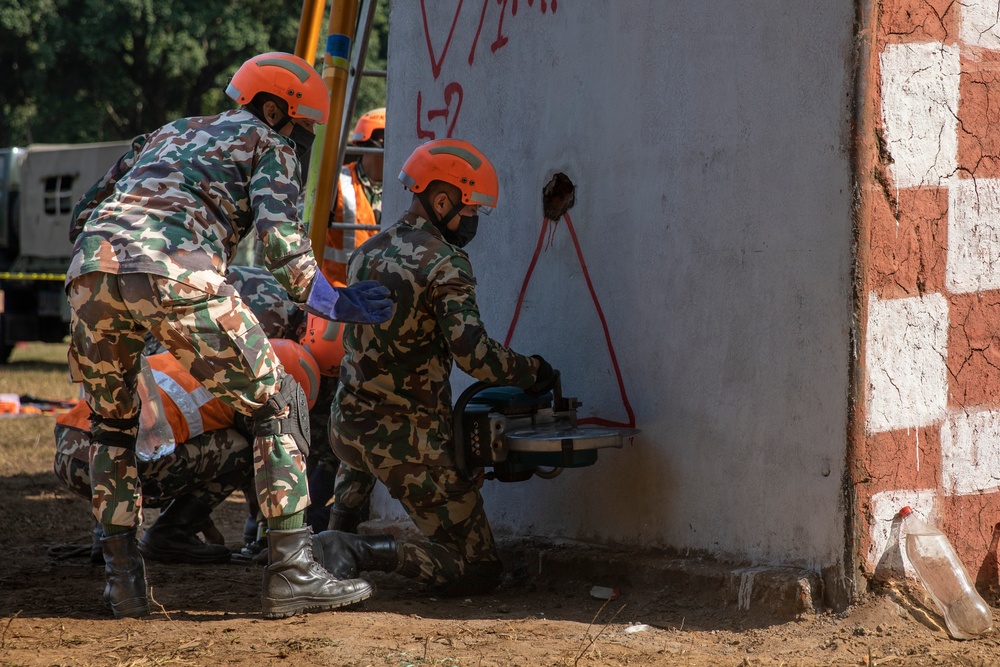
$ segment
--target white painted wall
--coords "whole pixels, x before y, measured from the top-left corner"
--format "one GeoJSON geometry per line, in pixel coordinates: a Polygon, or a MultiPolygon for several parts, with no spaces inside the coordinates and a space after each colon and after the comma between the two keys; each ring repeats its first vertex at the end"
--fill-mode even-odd
{"type": "MultiPolygon", "coordinates": [[[[542,226],[541,189],[555,171],[565,172],[577,186],[577,203],[570,213],[642,436],[625,450],[605,450],[592,468],[569,470],[556,480],[485,486],[487,508],[498,532],[710,552],[723,558],[824,567],[842,561],[844,533],[841,493],[847,433],[851,252],[849,133],[853,2],[828,0],[666,3],[658,0],[620,2],[426,1],[393,2],[390,20],[388,126],[384,215],[390,221],[407,206],[409,195],[391,179],[424,130],[470,140],[492,158],[501,178],[500,206],[468,248],[478,277],[480,305],[492,337],[504,340],[542,226]],[[427,112],[444,107],[450,83],[461,86],[461,108],[453,85],[448,111],[429,118],[427,112]],[[493,51],[501,17],[506,44],[493,51]],[[458,13],[447,52],[444,45],[457,7],[458,13]]],[[[627,421],[604,335],[563,220],[535,268],[511,347],[543,355],[564,373],[564,388],[584,401],[582,414],[627,421]]],[[[393,501],[381,495],[375,509],[385,515],[399,515],[393,501]]]]}

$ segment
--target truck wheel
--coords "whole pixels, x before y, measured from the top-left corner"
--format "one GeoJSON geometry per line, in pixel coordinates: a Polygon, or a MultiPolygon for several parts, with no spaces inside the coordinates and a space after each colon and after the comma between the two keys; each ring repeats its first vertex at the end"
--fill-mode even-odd
{"type": "Polygon", "coordinates": [[[8,344],[4,341],[5,337],[4,332],[4,327],[3,316],[0,314],[0,364],[6,364],[14,348],[14,344],[8,344]]]}

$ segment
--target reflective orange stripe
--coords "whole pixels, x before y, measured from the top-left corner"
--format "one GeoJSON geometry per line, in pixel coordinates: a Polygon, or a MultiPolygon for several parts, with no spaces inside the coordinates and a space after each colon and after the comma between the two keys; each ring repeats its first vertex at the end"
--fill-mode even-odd
{"type": "MultiPolygon", "coordinates": [[[[234,410],[213,396],[168,353],[146,357],[157,381],[166,417],[177,442],[183,442],[202,433],[232,427],[234,420],[234,410]],[[177,388],[181,388],[188,399],[178,396],[177,388]],[[194,421],[197,425],[193,427],[189,421],[194,421]]],[[[56,417],[57,424],[82,431],[90,432],[90,408],[85,401],[81,401],[69,411],[56,417]]]]}
{"type": "Polygon", "coordinates": [[[169,353],[161,353],[147,358],[158,384],[166,416],[177,442],[184,442],[202,433],[228,427],[233,424],[234,411],[212,395],[169,353]],[[163,374],[166,378],[157,377],[158,373],[163,374]]]}

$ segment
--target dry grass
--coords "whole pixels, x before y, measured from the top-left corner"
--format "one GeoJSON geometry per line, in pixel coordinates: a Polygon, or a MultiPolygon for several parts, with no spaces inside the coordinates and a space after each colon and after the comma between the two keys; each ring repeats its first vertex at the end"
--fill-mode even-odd
{"type": "MultiPolygon", "coordinates": [[[[14,350],[8,363],[0,366],[0,393],[11,393],[51,400],[67,400],[78,396],[77,387],[69,382],[66,358],[66,344],[31,343],[26,346],[14,350]]],[[[0,416],[0,476],[15,475],[51,465],[55,447],[53,437],[54,417],[50,415],[0,416]]]]}

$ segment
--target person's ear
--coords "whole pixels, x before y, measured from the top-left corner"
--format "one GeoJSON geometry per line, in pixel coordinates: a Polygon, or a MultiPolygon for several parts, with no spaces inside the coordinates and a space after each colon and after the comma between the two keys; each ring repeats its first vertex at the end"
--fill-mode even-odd
{"type": "Polygon", "coordinates": [[[435,208],[439,216],[443,216],[448,210],[450,206],[448,195],[444,191],[436,193],[432,200],[432,204],[435,208]]]}
{"type": "Polygon", "coordinates": [[[269,100],[264,103],[262,110],[267,123],[273,125],[278,119],[278,109],[276,104],[271,100],[269,100]]]}

